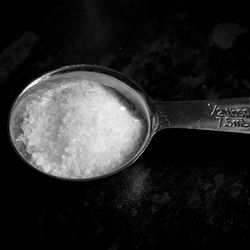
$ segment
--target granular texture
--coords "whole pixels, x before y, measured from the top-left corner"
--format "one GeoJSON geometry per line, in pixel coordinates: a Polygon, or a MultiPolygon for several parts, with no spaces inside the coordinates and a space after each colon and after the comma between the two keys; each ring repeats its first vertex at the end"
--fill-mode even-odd
{"type": "Polygon", "coordinates": [[[31,162],[39,169],[54,176],[70,178],[87,178],[109,173],[124,163],[137,147],[142,135],[143,125],[143,120],[135,116],[123,102],[111,91],[97,82],[84,80],[58,84],[49,89],[41,91],[25,104],[25,109],[22,115],[21,132],[16,141],[21,142],[25,145],[27,153],[31,156],[31,162]]]}

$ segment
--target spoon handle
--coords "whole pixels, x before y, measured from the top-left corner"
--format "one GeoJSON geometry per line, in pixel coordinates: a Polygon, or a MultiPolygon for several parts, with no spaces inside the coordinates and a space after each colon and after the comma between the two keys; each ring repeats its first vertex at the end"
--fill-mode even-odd
{"type": "Polygon", "coordinates": [[[250,133],[250,98],[248,97],[246,98],[237,98],[227,99],[209,100],[193,101],[159,102],[154,102],[154,105],[158,122],[158,125],[156,131],[167,128],[177,128],[198,129],[219,131],[223,131],[243,133],[250,133]]]}

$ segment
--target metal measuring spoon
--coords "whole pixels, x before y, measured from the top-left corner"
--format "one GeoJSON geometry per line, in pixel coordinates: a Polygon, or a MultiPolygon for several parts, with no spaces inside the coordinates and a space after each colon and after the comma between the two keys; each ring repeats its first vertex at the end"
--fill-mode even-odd
{"type": "Polygon", "coordinates": [[[15,101],[10,112],[9,125],[9,132],[11,142],[19,156],[29,165],[43,173],[67,180],[87,180],[105,177],[118,172],[135,162],[144,151],[155,134],[162,129],[175,128],[195,129],[217,131],[233,132],[250,134],[250,97],[241,98],[195,101],[167,102],[156,101],[147,96],[143,90],[139,85],[129,78],[116,71],[99,66],[91,65],[73,65],[60,68],[44,75],[30,83],[21,93],[15,101]],[[63,81],[73,81],[80,75],[90,81],[97,81],[105,87],[112,89],[128,103],[130,107],[144,122],[144,130],[142,130],[141,138],[132,154],[118,166],[108,172],[89,177],[82,176],[78,178],[62,177],[48,173],[37,167],[32,160],[23,143],[17,142],[16,139],[22,132],[21,126],[22,120],[22,115],[25,110],[25,105],[29,100],[49,89],[49,85],[54,81],[58,82],[63,81]]]}

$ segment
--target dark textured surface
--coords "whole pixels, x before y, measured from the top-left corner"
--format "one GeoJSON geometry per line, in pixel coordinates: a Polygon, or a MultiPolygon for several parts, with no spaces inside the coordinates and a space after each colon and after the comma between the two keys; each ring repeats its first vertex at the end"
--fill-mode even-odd
{"type": "MultiPolygon", "coordinates": [[[[180,247],[187,249],[213,249],[218,246],[227,249],[248,249],[250,241],[249,236],[250,191],[249,180],[250,169],[249,156],[249,136],[231,134],[174,130],[166,130],[157,134],[141,158],[129,168],[114,176],[101,180],[90,182],[65,182],[48,178],[27,167],[15,154],[8,143],[3,152],[8,161],[7,175],[11,176],[4,188],[6,196],[7,219],[10,230],[7,231],[13,242],[46,245],[52,240],[57,245],[61,243],[81,249],[174,249],[180,247]]],[[[122,0],[111,1],[91,0],[80,1],[57,1],[28,4],[10,2],[4,11],[10,16],[15,17],[12,21],[1,16],[1,29],[3,33],[0,39],[0,85],[5,103],[4,110],[6,115],[15,97],[30,80],[49,70],[65,65],[80,63],[103,65],[120,71],[137,81],[151,97],[162,100],[186,100],[250,96],[250,61],[248,13],[247,7],[239,2],[233,4],[223,1],[219,4],[208,1],[197,3],[189,1],[171,1],[166,4],[162,1],[122,0]]]]}

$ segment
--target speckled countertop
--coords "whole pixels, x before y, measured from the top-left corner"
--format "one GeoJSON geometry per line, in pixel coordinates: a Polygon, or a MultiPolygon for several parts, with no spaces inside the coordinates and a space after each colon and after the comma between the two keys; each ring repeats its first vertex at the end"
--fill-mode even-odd
{"type": "MultiPolygon", "coordinates": [[[[8,225],[10,226],[9,237],[20,244],[31,245],[64,244],[74,249],[178,249],[213,249],[218,246],[227,249],[248,249],[249,244],[250,190],[249,136],[231,134],[177,130],[166,130],[157,134],[141,158],[130,167],[116,175],[102,180],[87,182],[64,182],[46,177],[27,167],[15,154],[8,143],[3,149],[9,166],[5,169],[10,177],[5,187],[8,225]]],[[[222,0],[219,4],[212,1],[171,1],[165,5],[164,1],[100,0],[81,0],[76,1],[44,1],[31,4],[16,3],[14,11],[10,3],[6,8],[6,12],[16,17],[12,23],[1,16],[1,28],[3,35],[0,39],[0,86],[5,104],[4,111],[6,115],[15,97],[28,82],[45,72],[64,65],[83,63],[103,65],[120,71],[137,81],[151,97],[161,100],[187,100],[250,96],[250,56],[248,14],[247,7],[238,1],[234,5],[222,0]]]]}

